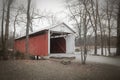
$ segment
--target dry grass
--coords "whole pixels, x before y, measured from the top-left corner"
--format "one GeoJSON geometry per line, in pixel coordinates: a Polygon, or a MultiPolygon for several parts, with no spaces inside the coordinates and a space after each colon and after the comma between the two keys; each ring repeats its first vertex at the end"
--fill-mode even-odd
{"type": "Polygon", "coordinates": [[[109,65],[93,63],[87,63],[86,65],[82,65],[78,62],[72,62],[72,63],[68,65],[64,65],[59,62],[60,61],[46,60],[18,60],[12,61],[12,60],[10,61],[0,61],[0,80],[120,80],[120,67],[113,66],[109,65]]]}

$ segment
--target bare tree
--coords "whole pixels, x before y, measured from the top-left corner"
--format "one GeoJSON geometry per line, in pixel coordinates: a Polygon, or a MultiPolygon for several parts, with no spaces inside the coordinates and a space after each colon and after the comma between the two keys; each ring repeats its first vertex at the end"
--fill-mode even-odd
{"type": "Polygon", "coordinates": [[[105,1],[106,3],[106,8],[105,13],[106,11],[106,17],[108,30],[108,53],[111,54],[111,48],[110,50],[111,44],[111,32],[112,26],[113,22],[112,24],[112,19],[114,8],[115,0],[107,0],[105,1]],[[112,5],[111,6],[111,4],[112,4],[112,5]]]}
{"type": "Polygon", "coordinates": [[[118,8],[117,21],[117,50],[116,55],[120,55],[120,0],[118,4],[118,8]]]}
{"type": "Polygon", "coordinates": [[[3,5],[2,8],[3,8],[2,11],[2,16],[1,29],[1,39],[2,47],[2,51],[4,48],[4,20],[5,8],[5,0],[2,0],[3,5]]]}
{"type": "Polygon", "coordinates": [[[15,51],[14,47],[15,41],[16,29],[16,25],[18,22],[18,17],[20,14],[19,15],[20,9],[18,9],[14,19],[13,25],[14,23],[13,28],[14,26],[13,37],[13,53],[15,51]]]}
{"type": "Polygon", "coordinates": [[[7,3],[7,8],[6,19],[5,32],[5,40],[4,44],[5,42],[4,46],[5,44],[4,49],[4,51],[7,55],[8,51],[8,43],[9,31],[9,25],[10,13],[10,8],[13,1],[14,0],[8,0],[7,3]]]}
{"type": "Polygon", "coordinates": [[[96,9],[98,17],[98,21],[100,30],[100,35],[101,39],[100,37],[101,41],[100,39],[101,45],[101,55],[105,54],[103,53],[103,49],[104,45],[103,44],[103,36],[104,30],[102,26],[102,21],[104,16],[103,12],[101,15],[100,11],[99,4],[98,0],[96,0],[97,9],[96,9]]]}
{"type": "Polygon", "coordinates": [[[84,37],[84,54],[81,54],[83,60],[82,64],[85,64],[86,63],[87,53],[87,24],[88,26],[87,19],[87,14],[85,10],[84,15],[83,21],[84,25],[83,23],[84,27],[83,29],[84,33],[83,35],[84,37]]]}
{"type": "Polygon", "coordinates": [[[78,32],[77,33],[79,34],[79,38],[82,38],[83,37],[84,42],[83,40],[83,45],[84,46],[80,45],[81,55],[81,60],[82,64],[85,64],[86,62],[88,48],[87,45],[87,36],[88,30],[90,26],[89,25],[90,22],[88,21],[90,21],[89,18],[88,14],[86,10],[86,8],[87,8],[89,4],[89,0],[76,0],[75,2],[71,2],[71,4],[68,0],[67,3],[67,7],[69,10],[71,14],[70,18],[71,18],[74,23],[75,21],[75,25],[76,27],[78,32]]]}
{"type": "MultiPolygon", "coordinates": [[[[97,35],[98,27],[98,1],[96,0],[94,3],[94,0],[90,0],[89,4],[90,2],[90,4],[89,8],[90,6],[89,10],[88,7],[85,7],[87,13],[88,13],[91,25],[93,28],[94,33],[95,37],[94,48],[94,54],[97,55],[97,42],[98,44],[97,39],[97,37],[98,33],[97,35]]],[[[84,6],[86,6],[85,3],[84,6]]]]}
{"type": "Polygon", "coordinates": [[[31,23],[30,18],[30,8],[31,0],[28,0],[27,13],[27,20],[26,33],[26,44],[25,45],[26,49],[24,50],[26,50],[27,58],[29,58],[29,33],[30,21],[31,23]]]}
{"type": "MultiPolygon", "coordinates": [[[[76,12],[76,8],[77,8],[77,6],[79,6],[78,10],[80,11],[81,9],[80,9],[80,4],[82,3],[78,0],[77,2],[69,2],[69,1],[66,1],[67,4],[67,7],[69,9],[71,15],[70,15],[70,17],[75,23],[78,30],[79,38],[81,38],[81,23],[80,23],[82,21],[81,14],[80,12],[76,12]],[[80,3],[78,5],[75,4],[80,3]],[[74,5],[73,3],[75,3],[74,5]],[[76,15],[78,13],[78,15],[76,15]],[[78,19],[78,17],[80,18],[78,19]],[[77,16],[77,17],[76,17],[77,16]],[[80,21],[79,20],[80,20],[80,21]]],[[[83,55],[82,55],[83,54],[82,47],[80,47],[80,50],[81,50],[81,61],[83,63],[83,55]]]]}
{"type": "MultiPolygon", "coordinates": [[[[97,29],[98,17],[98,1],[96,0],[96,6],[93,5],[95,4],[93,0],[90,0],[92,10],[92,14],[88,16],[91,17],[92,15],[93,19],[92,21],[92,18],[90,18],[93,29],[94,30],[95,38],[94,52],[95,55],[97,55],[97,31],[98,27],[97,29]]],[[[90,12],[89,11],[89,13],[90,13],[90,12]]]]}
{"type": "Polygon", "coordinates": [[[102,22],[100,21],[102,21],[98,10],[98,15],[99,25],[100,31],[100,35],[101,39],[100,37],[101,41],[100,39],[101,43],[101,55],[105,54],[103,52],[103,46],[104,48],[103,41],[103,34],[104,30],[103,32],[102,22]]]}

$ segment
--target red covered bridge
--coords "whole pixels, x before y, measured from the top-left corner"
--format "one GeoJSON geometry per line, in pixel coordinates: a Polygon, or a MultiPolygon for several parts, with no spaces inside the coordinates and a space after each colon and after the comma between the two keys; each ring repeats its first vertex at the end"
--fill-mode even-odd
{"type": "MultiPolygon", "coordinates": [[[[50,54],[65,53],[74,53],[75,45],[75,40],[74,31],[68,26],[64,23],[62,23],[60,24],[49,28],[45,28],[39,31],[29,34],[29,53],[33,55],[42,56],[48,56],[50,54]]],[[[15,40],[15,50],[20,52],[25,53],[25,38],[27,37],[23,36],[21,37],[20,37],[16,39],[15,40]]]]}

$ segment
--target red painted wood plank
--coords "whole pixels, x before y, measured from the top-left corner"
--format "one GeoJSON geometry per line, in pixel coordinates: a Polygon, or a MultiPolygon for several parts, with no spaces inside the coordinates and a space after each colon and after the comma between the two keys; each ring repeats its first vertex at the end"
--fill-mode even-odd
{"type": "MultiPolygon", "coordinates": [[[[48,32],[44,32],[44,33],[37,35],[31,36],[29,39],[29,50],[30,54],[34,55],[43,56],[47,56],[48,54],[48,32]]],[[[24,53],[25,53],[25,38],[21,39],[19,41],[19,39],[15,41],[15,48],[16,50],[21,52],[24,53]]]]}

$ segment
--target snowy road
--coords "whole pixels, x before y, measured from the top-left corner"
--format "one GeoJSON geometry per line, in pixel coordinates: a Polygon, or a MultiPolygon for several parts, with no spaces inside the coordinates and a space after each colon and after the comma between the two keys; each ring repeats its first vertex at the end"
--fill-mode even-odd
{"type": "MultiPolygon", "coordinates": [[[[120,66],[120,57],[108,57],[100,56],[96,56],[88,55],[87,58],[87,62],[93,62],[100,63],[113,65],[118,66],[120,66]]],[[[63,57],[61,56],[66,57],[71,57],[75,56],[76,57],[75,61],[81,61],[81,55],[79,54],[55,54],[51,56],[58,56],[63,57]]]]}
{"type": "MultiPolygon", "coordinates": [[[[110,57],[98,56],[94,56],[88,55],[87,57],[87,61],[90,62],[102,63],[107,64],[118,66],[120,66],[120,56],[119,58],[117,57],[110,57]]],[[[80,59],[80,55],[75,55],[76,57],[76,61],[80,60],[78,61],[80,61],[81,57],[80,59]]]]}

